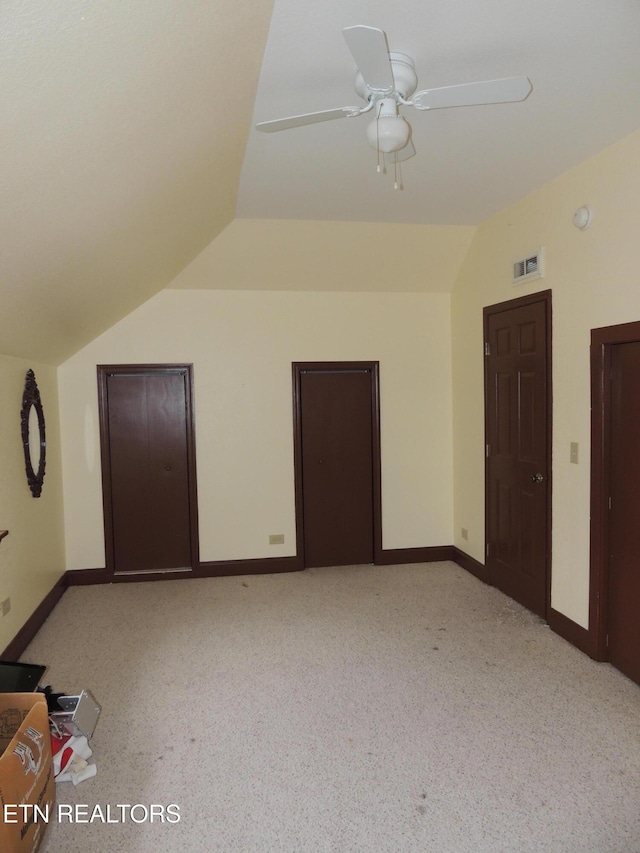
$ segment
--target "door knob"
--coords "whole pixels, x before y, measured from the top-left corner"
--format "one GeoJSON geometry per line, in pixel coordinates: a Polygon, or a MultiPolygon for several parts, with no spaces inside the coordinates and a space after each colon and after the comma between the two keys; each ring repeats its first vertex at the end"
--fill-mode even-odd
{"type": "Polygon", "coordinates": [[[543,474],[539,473],[537,473],[531,475],[531,481],[534,483],[539,483],[543,482],[544,478],[543,474]]]}

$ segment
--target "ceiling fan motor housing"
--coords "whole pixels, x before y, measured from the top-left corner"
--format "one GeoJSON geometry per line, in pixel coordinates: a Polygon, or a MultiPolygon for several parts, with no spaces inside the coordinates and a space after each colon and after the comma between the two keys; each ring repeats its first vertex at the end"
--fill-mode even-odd
{"type": "Polygon", "coordinates": [[[375,99],[380,97],[400,95],[404,99],[408,99],[415,90],[418,82],[413,59],[405,54],[393,51],[389,53],[395,88],[393,92],[384,92],[370,88],[365,82],[359,71],[356,76],[355,83],[356,92],[365,100],[375,99]]]}

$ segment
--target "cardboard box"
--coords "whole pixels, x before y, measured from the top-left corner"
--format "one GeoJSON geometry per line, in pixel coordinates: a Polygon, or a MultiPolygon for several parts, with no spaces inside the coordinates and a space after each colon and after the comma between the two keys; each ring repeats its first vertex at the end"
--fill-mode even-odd
{"type": "Polygon", "coordinates": [[[4,853],[35,853],[43,839],[49,820],[53,820],[55,793],[47,704],[44,695],[39,693],[0,693],[0,850],[4,853]]]}

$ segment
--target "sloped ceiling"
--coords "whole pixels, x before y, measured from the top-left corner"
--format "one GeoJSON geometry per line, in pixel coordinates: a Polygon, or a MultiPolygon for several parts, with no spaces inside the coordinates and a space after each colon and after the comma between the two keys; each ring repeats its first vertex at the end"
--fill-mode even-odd
{"type": "MultiPolygon", "coordinates": [[[[281,275],[315,266],[302,247],[284,265],[267,239],[269,233],[286,253],[290,220],[464,227],[453,239],[462,254],[466,238],[464,230],[640,126],[640,3],[635,0],[486,0],[404,0],[328,0],[322,3],[274,0],[2,0],[0,14],[0,353],[58,364],[169,283],[233,222],[233,227],[206,262],[224,273],[224,281],[198,276],[199,286],[268,286],[281,275]],[[353,87],[355,67],[339,30],[360,22],[385,29],[391,47],[414,57],[421,89],[512,75],[529,75],[534,90],[524,103],[409,113],[417,154],[403,166],[405,191],[395,192],[389,179],[375,174],[375,154],[364,141],[365,116],[267,135],[250,130],[255,121],[358,103],[353,87]],[[274,266],[268,276],[259,268],[260,257],[274,266]],[[255,221],[278,220],[272,233],[255,221]],[[245,235],[261,250],[254,257],[245,235]]],[[[309,250],[326,258],[318,269],[330,271],[331,258],[343,257],[350,239],[356,252],[366,247],[345,233],[300,226],[309,250]],[[322,241],[333,233],[333,247],[322,241]]],[[[425,264],[438,232],[433,230],[422,239],[425,264]]],[[[375,282],[388,267],[370,263],[375,282]]],[[[391,239],[376,246],[403,246],[391,239]]]]}
{"type": "Polygon", "coordinates": [[[234,218],[237,189],[273,0],[237,0],[211,3],[198,0],[29,0],[4,0],[0,5],[0,124],[2,139],[0,174],[0,353],[57,364],[162,288],[234,218]]]}

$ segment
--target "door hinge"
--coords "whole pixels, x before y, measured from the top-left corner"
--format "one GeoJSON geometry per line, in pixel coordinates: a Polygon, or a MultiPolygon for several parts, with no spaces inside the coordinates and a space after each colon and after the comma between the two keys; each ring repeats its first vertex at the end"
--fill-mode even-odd
{"type": "Polygon", "coordinates": [[[612,500],[611,496],[609,496],[608,501],[608,507],[610,511],[612,507],[612,500]]]}
{"type": "Polygon", "coordinates": [[[485,356],[490,356],[491,353],[490,348],[490,344],[488,341],[484,343],[484,352],[485,356]]]}
{"type": "Polygon", "coordinates": [[[487,543],[486,546],[486,557],[488,558],[490,555],[490,550],[491,548],[490,543],[487,543]]]}
{"type": "Polygon", "coordinates": [[[489,458],[490,454],[490,444],[486,444],[485,449],[486,457],[489,458]]]}

